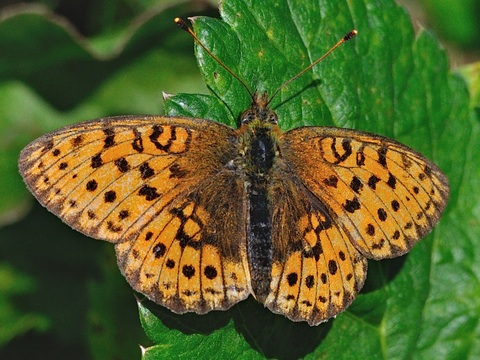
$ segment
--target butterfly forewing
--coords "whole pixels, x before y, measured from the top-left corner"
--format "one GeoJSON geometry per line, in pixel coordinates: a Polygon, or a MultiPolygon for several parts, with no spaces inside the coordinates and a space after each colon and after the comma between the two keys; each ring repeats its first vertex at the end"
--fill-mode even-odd
{"type": "Polygon", "coordinates": [[[376,135],[352,130],[322,127],[305,127],[292,130],[282,135],[285,146],[284,153],[294,171],[304,184],[325,206],[327,210],[344,230],[356,248],[367,257],[377,259],[396,257],[409,251],[415,243],[428,233],[437,222],[446,205],[449,193],[448,180],[433,163],[413,150],[392,140],[376,135]],[[309,156],[298,155],[307,152],[309,156]]]}

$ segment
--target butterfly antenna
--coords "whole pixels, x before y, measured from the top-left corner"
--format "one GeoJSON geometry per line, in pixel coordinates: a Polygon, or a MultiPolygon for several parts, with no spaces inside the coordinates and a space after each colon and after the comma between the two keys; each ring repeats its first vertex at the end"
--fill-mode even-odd
{"type": "Polygon", "coordinates": [[[180,28],[190,34],[194,39],[212,58],[221,66],[227,71],[236,79],[240,82],[247,91],[252,99],[254,99],[254,95],[244,81],[229,68],[215,55],[210,51],[196,35],[194,31],[189,27],[185,21],[177,17],[174,21],[180,28]]]}
{"type": "Polygon", "coordinates": [[[291,78],[278,87],[270,98],[267,104],[268,106],[272,100],[279,92],[282,89],[301,76],[312,68],[324,59],[338,47],[342,44],[350,40],[358,34],[357,30],[353,30],[348,33],[332,47],[322,56],[307,67],[291,78]]]}

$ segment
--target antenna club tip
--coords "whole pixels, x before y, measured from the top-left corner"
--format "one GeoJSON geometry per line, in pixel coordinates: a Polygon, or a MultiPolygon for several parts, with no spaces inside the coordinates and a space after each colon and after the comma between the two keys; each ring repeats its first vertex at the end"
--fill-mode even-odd
{"type": "Polygon", "coordinates": [[[175,24],[179,26],[181,29],[189,31],[188,30],[188,26],[185,22],[185,21],[178,17],[177,16],[174,20],[175,24]]]}
{"type": "Polygon", "coordinates": [[[358,31],[354,29],[354,30],[351,31],[345,35],[343,39],[344,41],[348,41],[350,40],[358,34],[358,31]]]}

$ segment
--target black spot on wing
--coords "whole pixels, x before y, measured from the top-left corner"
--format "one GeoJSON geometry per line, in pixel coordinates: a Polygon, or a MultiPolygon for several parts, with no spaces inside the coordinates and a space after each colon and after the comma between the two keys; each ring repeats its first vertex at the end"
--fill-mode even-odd
{"type": "Polygon", "coordinates": [[[334,138],[332,142],[331,149],[336,160],[335,163],[339,164],[340,163],[346,160],[352,154],[351,139],[345,138],[342,141],[342,145],[343,153],[341,154],[337,151],[336,146],[336,139],[334,138]]]}
{"type": "Polygon", "coordinates": [[[104,201],[108,203],[111,203],[115,201],[117,196],[115,191],[112,190],[110,191],[105,192],[104,197],[104,201]]]}
{"type": "Polygon", "coordinates": [[[132,130],[134,135],[134,139],[132,142],[132,148],[136,151],[140,153],[141,153],[144,151],[143,140],[141,133],[138,131],[139,130],[135,128],[132,130]]]}
{"type": "Polygon", "coordinates": [[[338,178],[336,176],[332,175],[328,178],[323,180],[323,183],[328,186],[336,188],[338,183],[338,178]]]}
{"type": "Polygon", "coordinates": [[[149,166],[148,162],[144,162],[139,168],[140,173],[141,177],[143,180],[147,179],[151,177],[155,174],[154,170],[149,166]]]}
{"type": "Polygon", "coordinates": [[[389,178],[387,182],[387,184],[390,188],[395,189],[396,187],[396,179],[394,175],[390,173],[389,174],[389,178]]]}
{"type": "Polygon", "coordinates": [[[205,276],[209,279],[212,280],[217,277],[218,274],[216,268],[213,266],[209,265],[205,267],[204,272],[205,276]]]}
{"type": "Polygon", "coordinates": [[[114,163],[120,172],[124,173],[130,170],[130,166],[127,160],[123,157],[114,161],[114,163]]]}
{"type": "Polygon", "coordinates": [[[376,185],[380,180],[377,176],[373,175],[371,175],[368,181],[368,185],[371,189],[375,190],[376,189],[376,185]]]}
{"type": "Polygon", "coordinates": [[[329,260],[328,265],[329,272],[331,275],[335,275],[338,269],[338,267],[336,261],[332,260],[329,260]]]}
{"type": "Polygon", "coordinates": [[[358,194],[359,194],[363,187],[363,185],[361,181],[357,176],[353,176],[353,177],[350,184],[350,188],[355,192],[358,194]]]}
{"type": "Polygon", "coordinates": [[[91,180],[87,182],[86,186],[86,190],[91,192],[96,190],[98,186],[98,184],[96,180],[91,180]]]}
{"type": "Polygon", "coordinates": [[[350,213],[354,213],[355,211],[360,209],[360,204],[358,200],[359,199],[355,197],[351,200],[347,199],[345,203],[343,206],[346,211],[350,213]]]}
{"type": "Polygon", "coordinates": [[[154,187],[149,186],[147,185],[143,185],[140,189],[138,193],[140,196],[144,196],[147,201],[151,201],[156,199],[161,196],[157,193],[157,189],[154,187]]]}
{"type": "Polygon", "coordinates": [[[378,162],[385,168],[387,168],[387,153],[388,149],[384,146],[383,146],[379,148],[377,152],[378,154],[378,162]]]}
{"type": "Polygon", "coordinates": [[[113,129],[111,128],[107,128],[103,130],[106,136],[104,140],[104,148],[108,148],[113,146],[114,144],[115,146],[115,133],[113,129]]]}
{"type": "Polygon", "coordinates": [[[195,274],[195,268],[191,265],[184,265],[182,269],[182,274],[189,279],[193,277],[195,274]]]}
{"type": "Polygon", "coordinates": [[[287,275],[287,281],[289,285],[289,286],[293,286],[297,283],[298,279],[298,277],[297,273],[291,273],[287,275]]]}
{"type": "Polygon", "coordinates": [[[101,154],[99,153],[91,158],[91,167],[94,168],[98,168],[102,166],[103,165],[103,161],[101,157],[101,154]]]}

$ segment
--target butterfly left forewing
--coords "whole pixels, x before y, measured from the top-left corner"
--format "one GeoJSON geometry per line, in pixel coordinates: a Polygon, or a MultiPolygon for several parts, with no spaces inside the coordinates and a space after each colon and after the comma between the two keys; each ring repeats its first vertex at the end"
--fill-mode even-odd
{"type": "Polygon", "coordinates": [[[20,172],[28,186],[39,202],[73,228],[93,237],[113,242],[131,237],[155,215],[156,209],[169,201],[190,186],[194,178],[201,179],[209,174],[208,168],[211,164],[222,165],[212,150],[213,146],[232,147],[228,142],[228,133],[234,131],[227,127],[209,121],[155,116],[141,117],[124,117],[100,119],[82,123],[61,129],[43,136],[31,143],[22,151],[19,161],[20,172]]]}

